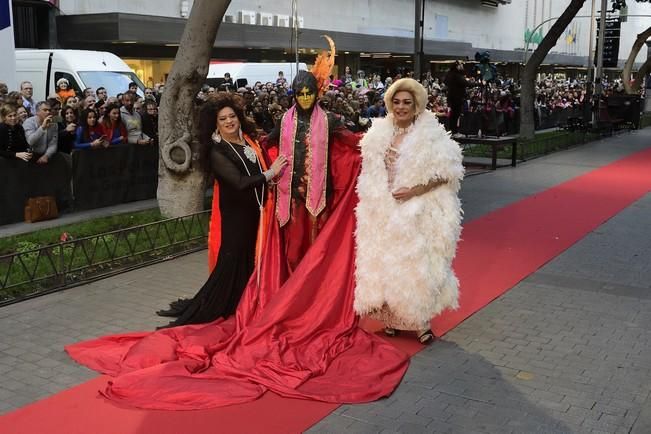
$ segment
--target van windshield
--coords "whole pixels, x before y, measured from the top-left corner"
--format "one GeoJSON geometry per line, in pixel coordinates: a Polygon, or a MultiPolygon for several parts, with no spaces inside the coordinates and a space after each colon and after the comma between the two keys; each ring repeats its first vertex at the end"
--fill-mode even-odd
{"type": "Polygon", "coordinates": [[[134,72],[100,71],[83,71],[78,73],[83,82],[86,87],[90,87],[96,90],[99,87],[105,87],[109,96],[116,96],[120,93],[125,93],[128,89],[130,81],[138,84],[138,88],[137,93],[143,97],[143,93],[144,85],[136,75],[134,72]]]}

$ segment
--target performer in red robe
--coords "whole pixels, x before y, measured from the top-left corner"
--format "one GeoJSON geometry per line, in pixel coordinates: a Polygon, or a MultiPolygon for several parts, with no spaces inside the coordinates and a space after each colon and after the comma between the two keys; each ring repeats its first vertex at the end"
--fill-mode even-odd
{"type": "Polygon", "coordinates": [[[290,168],[282,173],[278,181],[277,190],[276,217],[281,228],[287,263],[290,271],[294,270],[323,227],[328,215],[328,201],[332,193],[328,185],[330,180],[329,147],[331,122],[325,111],[316,102],[317,90],[317,81],[311,73],[301,70],[292,84],[297,103],[284,114],[278,131],[279,153],[287,158],[290,168]]]}
{"type": "MultiPolygon", "coordinates": [[[[312,217],[319,217],[326,208],[329,216],[317,229],[318,234],[294,250],[287,229],[292,227],[288,198],[290,185],[281,176],[276,197],[276,221],[269,225],[260,262],[245,289],[235,315],[206,324],[184,326],[150,332],[120,334],[67,346],[66,350],[74,359],[90,368],[114,377],[102,393],[111,400],[140,408],[179,410],[208,408],[252,401],[270,390],[282,396],[340,403],[356,403],[372,401],[391,394],[401,380],[408,366],[408,356],[383,339],[360,328],[353,308],[355,255],[355,183],[361,167],[357,135],[339,134],[334,136],[327,156],[310,154],[314,148],[306,145],[307,178],[297,185],[305,187],[305,208],[312,217]],[[308,164],[313,161],[327,161],[328,176],[308,164]],[[297,254],[303,257],[293,264],[286,255],[297,254]]],[[[314,137],[319,128],[309,130],[311,143],[326,143],[328,138],[314,137]]],[[[308,217],[305,233],[312,235],[315,221],[308,217]]]]}
{"type": "MultiPolygon", "coordinates": [[[[283,172],[278,180],[277,191],[276,215],[280,226],[287,263],[290,273],[295,269],[324,226],[332,207],[331,163],[329,149],[335,134],[339,135],[343,133],[343,128],[335,129],[334,117],[322,109],[317,103],[317,97],[326,89],[335,56],[320,55],[317,59],[311,72],[299,71],[292,84],[292,89],[296,102],[283,116],[278,128],[271,133],[268,145],[278,144],[279,154],[285,156],[291,169],[283,172]]],[[[335,47],[328,37],[333,53],[335,47]]]]}

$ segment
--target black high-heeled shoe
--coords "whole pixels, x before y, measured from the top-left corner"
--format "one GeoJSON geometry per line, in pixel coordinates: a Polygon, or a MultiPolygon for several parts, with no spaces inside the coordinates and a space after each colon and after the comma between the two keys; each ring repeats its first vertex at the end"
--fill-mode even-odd
{"type": "Polygon", "coordinates": [[[182,315],[185,310],[191,303],[193,299],[179,298],[178,300],[174,301],[169,304],[170,305],[169,309],[165,309],[157,311],[156,314],[163,317],[177,317],[182,315]]]}
{"type": "Polygon", "coordinates": [[[425,331],[419,332],[418,337],[419,342],[424,345],[426,345],[430,343],[434,340],[434,336],[432,331],[429,329],[425,331]]]}
{"type": "Polygon", "coordinates": [[[169,309],[165,310],[161,310],[157,311],[156,312],[157,315],[163,317],[176,317],[180,316],[181,312],[177,310],[173,309],[169,309]]]}

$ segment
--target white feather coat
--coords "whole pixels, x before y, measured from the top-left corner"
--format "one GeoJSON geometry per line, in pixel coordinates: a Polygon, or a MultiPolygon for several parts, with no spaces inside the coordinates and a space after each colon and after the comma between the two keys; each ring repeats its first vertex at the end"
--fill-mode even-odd
{"type": "Polygon", "coordinates": [[[392,196],[389,185],[385,157],[393,136],[393,118],[375,119],[371,128],[361,141],[362,167],[357,186],[359,202],[356,208],[357,223],[356,238],[356,286],[354,306],[357,313],[374,317],[383,321],[386,326],[410,330],[420,329],[445,308],[458,308],[458,281],[451,266],[459,236],[462,213],[458,193],[464,172],[461,149],[438,122],[435,115],[427,111],[419,116],[410,132],[406,134],[400,146],[393,189],[427,184],[435,178],[449,181],[427,193],[402,202],[396,201],[392,196]]]}

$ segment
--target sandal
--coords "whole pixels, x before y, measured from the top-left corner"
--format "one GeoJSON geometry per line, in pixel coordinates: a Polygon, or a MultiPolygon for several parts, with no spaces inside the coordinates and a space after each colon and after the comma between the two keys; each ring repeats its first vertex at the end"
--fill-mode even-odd
{"type": "Polygon", "coordinates": [[[398,334],[398,330],[394,328],[389,327],[385,327],[384,330],[384,334],[387,336],[394,337],[398,334]]]}
{"type": "Polygon", "coordinates": [[[434,336],[432,331],[429,329],[422,332],[419,332],[418,336],[418,340],[421,344],[426,345],[430,343],[434,340],[434,336]]]}

